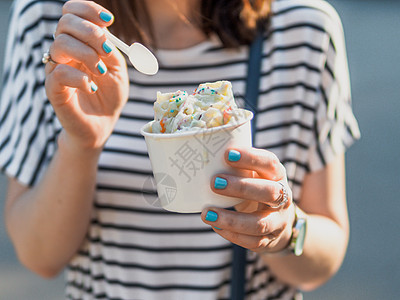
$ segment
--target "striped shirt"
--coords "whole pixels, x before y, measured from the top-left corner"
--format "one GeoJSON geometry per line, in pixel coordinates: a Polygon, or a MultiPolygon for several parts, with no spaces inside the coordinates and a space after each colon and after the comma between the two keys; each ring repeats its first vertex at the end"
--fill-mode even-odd
{"type": "MultiPolygon", "coordinates": [[[[130,87],[129,99],[99,159],[97,185],[92,217],[85,241],[66,269],[66,299],[229,299],[230,295],[232,246],[201,221],[199,214],[180,214],[168,212],[152,205],[157,199],[155,187],[148,184],[152,177],[152,171],[144,140],[139,129],[153,118],[153,104],[157,91],[194,90],[199,83],[221,80],[231,80],[236,100],[243,103],[247,73],[248,47],[232,50],[223,49],[216,37],[184,50],[160,50],[156,52],[160,65],[159,74],[150,77],[140,74],[129,65],[130,87]]],[[[350,86],[342,26],[338,16],[332,7],[322,0],[282,0],[273,2],[270,28],[264,38],[256,128],[255,146],[275,152],[285,166],[295,202],[299,201],[302,183],[306,174],[321,169],[337,155],[343,152],[359,135],[358,126],[351,109],[350,86]]],[[[0,167],[4,173],[31,187],[39,182],[56,150],[56,138],[62,128],[45,94],[44,84],[45,74],[41,59],[43,53],[49,49],[64,0],[19,0],[14,2],[7,44],[0,112],[0,167]]],[[[298,290],[280,281],[257,254],[248,251],[246,269],[246,299],[300,299],[301,295],[298,290]]]]}

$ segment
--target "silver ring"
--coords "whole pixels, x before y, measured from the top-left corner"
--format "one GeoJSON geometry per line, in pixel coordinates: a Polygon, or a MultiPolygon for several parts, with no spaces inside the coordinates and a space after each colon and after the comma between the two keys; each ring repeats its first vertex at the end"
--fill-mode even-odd
{"type": "Polygon", "coordinates": [[[52,59],[49,51],[48,51],[44,53],[42,57],[42,63],[45,64],[50,63],[48,62],[55,64],[57,64],[57,62],[56,62],[52,59]]]}
{"type": "Polygon", "coordinates": [[[278,182],[281,186],[280,193],[279,197],[276,200],[276,205],[266,204],[272,208],[276,209],[282,207],[280,206],[284,206],[288,201],[288,193],[286,188],[284,184],[280,182],[278,182]]]}

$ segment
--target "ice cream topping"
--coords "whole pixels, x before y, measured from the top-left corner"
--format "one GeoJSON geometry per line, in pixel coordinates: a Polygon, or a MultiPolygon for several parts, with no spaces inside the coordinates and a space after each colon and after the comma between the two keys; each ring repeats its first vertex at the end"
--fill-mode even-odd
{"type": "Polygon", "coordinates": [[[157,100],[154,105],[155,119],[152,125],[152,133],[172,133],[180,131],[194,130],[200,128],[209,128],[237,122],[244,117],[243,111],[238,109],[233,96],[232,87],[230,81],[216,81],[218,82],[200,84],[196,90],[190,95],[185,91],[178,91],[171,93],[157,93],[157,100]]]}

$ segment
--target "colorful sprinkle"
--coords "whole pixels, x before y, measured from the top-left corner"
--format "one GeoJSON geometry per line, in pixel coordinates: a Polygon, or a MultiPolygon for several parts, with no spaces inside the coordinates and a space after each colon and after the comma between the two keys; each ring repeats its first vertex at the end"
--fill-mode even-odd
{"type": "Polygon", "coordinates": [[[162,119],[160,122],[161,129],[161,133],[164,133],[166,130],[165,123],[166,119],[162,119]]]}
{"type": "Polygon", "coordinates": [[[223,113],[223,124],[227,124],[230,120],[231,118],[231,114],[232,108],[230,105],[223,113]]]}

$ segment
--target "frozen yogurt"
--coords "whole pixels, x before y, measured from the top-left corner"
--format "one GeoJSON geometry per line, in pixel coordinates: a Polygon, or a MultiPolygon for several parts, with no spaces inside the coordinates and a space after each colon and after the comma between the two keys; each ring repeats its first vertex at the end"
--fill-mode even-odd
{"type": "Polygon", "coordinates": [[[196,90],[190,94],[188,92],[179,90],[171,93],[157,93],[157,100],[154,105],[155,119],[151,127],[152,133],[173,133],[179,131],[188,131],[203,128],[210,128],[228,124],[237,123],[245,117],[244,111],[238,108],[235,102],[232,90],[232,84],[228,81],[216,81],[218,82],[200,84],[196,90]]]}

